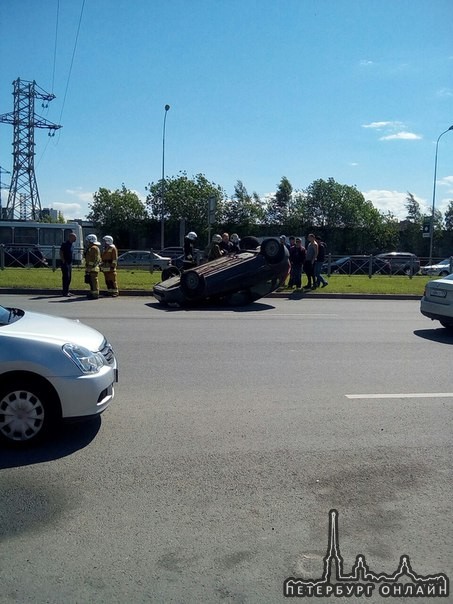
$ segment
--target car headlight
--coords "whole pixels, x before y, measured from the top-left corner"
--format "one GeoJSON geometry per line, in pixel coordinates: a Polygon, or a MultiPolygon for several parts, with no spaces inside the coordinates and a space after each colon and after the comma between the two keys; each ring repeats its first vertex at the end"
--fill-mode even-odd
{"type": "Polygon", "coordinates": [[[87,374],[92,373],[97,373],[105,363],[102,354],[98,352],[93,352],[81,346],[69,343],[67,343],[62,348],[63,352],[73,361],[82,372],[87,374]]]}

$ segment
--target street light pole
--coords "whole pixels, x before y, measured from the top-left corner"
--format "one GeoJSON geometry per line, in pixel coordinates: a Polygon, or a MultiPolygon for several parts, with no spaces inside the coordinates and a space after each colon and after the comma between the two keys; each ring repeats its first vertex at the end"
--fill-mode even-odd
{"type": "Polygon", "coordinates": [[[164,231],[164,219],[165,213],[164,204],[165,182],[165,137],[166,121],[167,113],[170,108],[170,105],[166,104],[164,109],[165,109],[163,124],[162,150],[162,169],[161,192],[161,250],[165,249],[164,248],[164,238],[165,240],[164,231]]]}
{"type": "Polygon", "coordinates": [[[435,157],[434,168],[433,193],[432,203],[432,207],[430,231],[430,241],[429,260],[428,264],[432,265],[433,246],[434,230],[434,223],[435,205],[436,191],[437,169],[438,148],[440,139],[443,135],[452,130],[453,130],[453,125],[446,130],[440,134],[437,140],[436,145],[435,157]]]}

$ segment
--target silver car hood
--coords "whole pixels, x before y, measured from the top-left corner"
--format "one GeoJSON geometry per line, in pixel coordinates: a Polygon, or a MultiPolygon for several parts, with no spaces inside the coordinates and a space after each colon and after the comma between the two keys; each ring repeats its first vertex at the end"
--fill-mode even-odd
{"type": "Polygon", "coordinates": [[[25,311],[24,316],[11,324],[0,326],[0,343],[2,336],[22,338],[31,340],[51,342],[58,344],[73,343],[84,347],[92,351],[98,351],[103,343],[104,337],[100,332],[76,320],[57,317],[39,313],[25,311]]]}

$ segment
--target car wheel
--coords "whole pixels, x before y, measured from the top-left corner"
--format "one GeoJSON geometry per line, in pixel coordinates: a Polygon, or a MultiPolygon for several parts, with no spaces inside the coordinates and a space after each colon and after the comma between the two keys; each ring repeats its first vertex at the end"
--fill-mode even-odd
{"type": "Polygon", "coordinates": [[[10,445],[16,447],[22,447],[37,442],[47,435],[59,416],[59,405],[56,395],[49,386],[30,380],[28,384],[24,387],[27,378],[22,377],[8,381],[0,387],[0,439],[10,445]]]}
{"type": "Polygon", "coordinates": [[[176,276],[180,275],[180,270],[176,267],[172,266],[166,268],[162,270],[162,276],[161,274],[162,281],[164,281],[176,276]]]}
{"type": "Polygon", "coordinates": [[[285,249],[281,243],[275,239],[267,239],[262,242],[260,252],[265,258],[269,263],[274,264],[281,262],[285,255],[285,249]]]}
{"type": "Polygon", "coordinates": [[[449,272],[447,271],[441,271],[439,274],[439,276],[443,277],[449,275],[449,272]]]}
{"type": "Polygon", "coordinates": [[[247,236],[240,240],[240,242],[239,246],[241,250],[253,250],[257,249],[260,245],[259,240],[252,236],[247,236]]]}
{"type": "Polygon", "coordinates": [[[181,289],[187,297],[191,297],[198,296],[202,294],[205,288],[205,281],[204,276],[201,275],[194,270],[188,270],[190,271],[183,272],[181,276],[181,289]]]}

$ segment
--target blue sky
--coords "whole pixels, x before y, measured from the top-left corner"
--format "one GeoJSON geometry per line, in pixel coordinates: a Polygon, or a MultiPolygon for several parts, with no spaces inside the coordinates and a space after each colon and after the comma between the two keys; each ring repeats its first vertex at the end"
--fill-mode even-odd
{"type": "MultiPolygon", "coordinates": [[[[45,130],[35,130],[35,169],[42,206],[61,210],[66,218],[85,217],[94,192],[103,187],[114,190],[123,184],[145,199],[147,183],[161,179],[164,106],[170,104],[166,122],[165,175],[176,176],[183,170],[190,177],[201,172],[231,195],[237,180],[263,197],[275,190],[283,175],[300,191],[317,179],[333,177],[340,184],[354,185],[378,208],[404,218],[406,193],[411,191],[427,213],[431,212],[436,137],[453,124],[453,2],[449,0],[39,0],[2,0],[0,26],[0,115],[13,111],[13,80],[34,80],[41,88],[57,96],[46,109],[36,105],[36,113],[63,127],[51,139],[45,130]]],[[[436,206],[443,211],[453,197],[453,130],[441,138],[438,152],[436,206]]],[[[0,124],[0,164],[4,170],[12,171],[12,125],[0,124]]],[[[9,182],[9,174],[2,174],[3,187],[9,182]]],[[[2,199],[5,206],[8,190],[2,190],[2,199]]]]}

